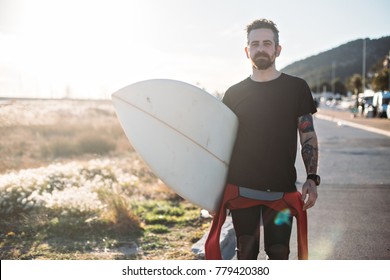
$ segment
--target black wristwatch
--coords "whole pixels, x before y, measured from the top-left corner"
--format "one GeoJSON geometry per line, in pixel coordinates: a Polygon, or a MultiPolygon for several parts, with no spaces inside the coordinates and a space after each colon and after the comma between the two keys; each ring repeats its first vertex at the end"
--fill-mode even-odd
{"type": "Polygon", "coordinates": [[[315,174],[309,174],[307,177],[307,179],[310,179],[314,181],[316,185],[316,186],[320,185],[321,181],[321,179],[319,175],[315,174]]]}

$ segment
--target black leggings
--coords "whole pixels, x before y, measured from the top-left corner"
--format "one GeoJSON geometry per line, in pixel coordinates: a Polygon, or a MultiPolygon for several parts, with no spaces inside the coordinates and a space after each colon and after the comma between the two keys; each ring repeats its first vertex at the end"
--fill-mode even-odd
{"type": "Polygon", "coordinates": [[[232,218],[237,240],[237,255],[238,259],[256,259],[259,252],[260,232],[260,215],[262,215],[264,231],[264,242],[265,250],[269,259],[288,259],[289,253],[289,246],[292,227],[292,217],[287,210],[283,212],[279,212],[265,206],[256,206],[254,207],[232,210],[232,218]]]}

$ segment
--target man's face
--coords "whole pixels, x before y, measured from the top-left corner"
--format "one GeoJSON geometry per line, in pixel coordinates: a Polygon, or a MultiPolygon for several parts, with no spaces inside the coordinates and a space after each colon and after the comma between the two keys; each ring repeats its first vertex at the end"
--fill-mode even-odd
{"type": "Polygon", "coordinates": [[[253,66],[254,67],[259,70],[265,70],[274,65],[276,57],[280,55],[281,47],[275,45],[274,36],[273,30],[262,28],[253,30],[249,33],[248,40],[248,45],[245,49],[247,56],[251,61],[253,66]]]}

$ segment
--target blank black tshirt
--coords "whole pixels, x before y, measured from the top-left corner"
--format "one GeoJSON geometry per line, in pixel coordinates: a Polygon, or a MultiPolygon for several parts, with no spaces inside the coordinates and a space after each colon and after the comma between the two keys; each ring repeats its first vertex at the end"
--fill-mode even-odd
{"type": "Polygon", "coordinates": [[[309,88],[306,82],[302,79],[282,73],[277,79],[265,82],[255,82],[250,77],[231,87],[227,90],[222,101],[236,114],[239,120],[239,129],[230,164],[228,179],[228,183],[248,188],[266,191],[291,192],[296,191],[295,183],[297,178],[295,164],[297,149],[297,125],[298,117],[316,112],[316,108],[309,88]]]}

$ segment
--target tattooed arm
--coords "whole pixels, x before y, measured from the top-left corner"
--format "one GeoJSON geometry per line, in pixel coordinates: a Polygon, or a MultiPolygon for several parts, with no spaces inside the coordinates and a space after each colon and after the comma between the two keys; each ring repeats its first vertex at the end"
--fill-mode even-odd
{"type": "MultiPolygon", "coordinates": [[[[317,174],[318,160],[318,143],[316,134],[314,128],[312,115],[308,114],[298,118],[298,129],[300,138],[302,158],[306,169],[307,174],[317,174]]],[[[309,179],[304,184],[302,188],[302,197],[305,203],[303,209],[306,210],[314,205],[317,199],[317,187],[315,182],[309,179]],[[307,195],[308,197],[307,202],[306,199],[307,195]]]]}

